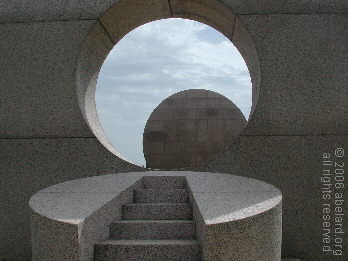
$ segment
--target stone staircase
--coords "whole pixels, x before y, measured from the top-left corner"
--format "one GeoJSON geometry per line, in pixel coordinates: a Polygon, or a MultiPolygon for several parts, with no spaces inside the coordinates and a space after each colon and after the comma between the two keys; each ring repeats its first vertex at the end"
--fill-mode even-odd
{"type": "Polygon", "coordinates": [[[176,177],[163,176],[159,177],[144,177],[144,188],[134,190],[134,199],[132,204],[126,204],[122,206],[122,220],[115,222],[110,225],[110,239],[95,245],[95,261],[138,260],[145,261],[162,260],[185,260],[189,261],[194,260],[201,260],[201,247],[199,243],[196,239],[195,224],[193,220],[192,208],[189,203],[189,196],[186,187],[186,181],[184,177],[176,177]]]}

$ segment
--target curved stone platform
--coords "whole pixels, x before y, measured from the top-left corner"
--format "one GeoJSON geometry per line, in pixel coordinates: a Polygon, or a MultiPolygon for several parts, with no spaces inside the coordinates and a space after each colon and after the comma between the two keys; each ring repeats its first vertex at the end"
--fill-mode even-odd
{"type": "Polygon", "coordinates": [[[225,174],[176,171],[149,171],[130,173],[112,174],[75,180],[52,186],[40,191],[30,199],[33,260],[93,260],[94,245],[108,238],[110,223],[121,219],[121,205],[132,202],[134,189],[142,188],[143,176],[185,176],[189,192],[190,201],[193,207],[193,216],[196,223],[197,237],[203,248],[203,260],[268,260],[281,260],[281,246],[282,212],[281,208],[282,196],[280,191],[273,186],[264,182],[244,177],[225,174]]]}

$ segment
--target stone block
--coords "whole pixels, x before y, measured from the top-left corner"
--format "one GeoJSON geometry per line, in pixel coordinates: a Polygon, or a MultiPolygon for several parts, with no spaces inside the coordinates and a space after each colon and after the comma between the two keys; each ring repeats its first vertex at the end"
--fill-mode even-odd
{"type": "Polygon", "coordinates": [[[189,165],[190,166],[197,164],[196,155],[193,155],[192,157],[192,153],[188,152],[180,152],[182,153],[178,154],[169,155],[169,162],[166,167],[165,169],[179,169],[184,168],[184,167],[189,165]]]}
{"type": "Polygon", "coordinates": [[[207,99],[203,98],[196,98],[198,99],[192,98],[188,98],[183,100],[183,107],[184,109],[197,108],[203,108],[207,107],[207,99]]]}
{"type": "Polygon", "coordinates": [[[344,34],[340,37],[336,37],[343,32],[348,18],[343,15],[302,15],[286,16],[275,14],[264,16],[244,16],[240,18],[249,29],[254,30],[258,36],[253,39],[259,54],[262,71],[262,83],[255,113],[252,116],[244,133],[250,135],[301,135],[342,134],[346,133],[348,106],[348,101],[345,89],[345,80],[348,76],[348,72],[342,70],[348,52],[348,48],[345,44],[348,40],[348,35],[344,34]],[[265,29],[272,27],[276,30],[265,29]]]}
{"type": "MultiPolygon", "coordinates": [[[[289,14],[293,13],[300,14],[300,13],[307,14],[348,14],[348,7],[346,1],[334,0],[329,2],[300,0],[289,2],[284,2],[264,0],[256,3],[251,0],[238,0],[234,1],[228,0],[223,0],[221,3],[205,1],[186,1],[188,2],[173,1],[171,5],[175,17],[194,19],[199,19],[212,27],[217,26],[217,30],[225,28],[226,24],[233,22],[233,17],[228,11],[224,10],[227,7],[236,14],[263,14],[280,13],[289,14]],[[207,12],[210,8],[211,12],[207,12]]],[[[50,21],[78,19],[97,19],[119,0],[108,0],[96,3],[92,0],[82,2],[77,0],[70,1],[68,5],[54,1],[37,0],[30,2],[8,1],[2,1],[0,5],[0,11],[1,23],[29,22],[30,21],[50,21]]],[[[225,33],[225,35],[232,35],[231,34],[225,33]]]]}
{"type": "Polygon", "coordinates": [[[223,139],[223,132],[222,132],[218,129],[216,130],[198,130],[197,133],[197,141],[203,141],[207,142],[218,141],[222,141],[223,139]]]}
{"type": "Polygon", "coordinates": [[[161,110],[154,110],[151,114],[151,120],[159,120],[168,119],[172,120],[177,119],[182,119],[183,117],[183,111],[180,109],[165,109],[161,110]]]}
{"type": "Polygon", "coordinates": [[[153,169],[161,169],[166,167],[166,163],[164,154],[145,154],[144,152],[144,156],[146,160],[146,168],[153,169]],[[152,165],[152,162],[158,162],[158,165],[152,165]]]}
{"type": "Polygon", "coordinates": [[[137,203],[189,203],[189,198],[188,191],[185,189],[161,188],[159,189],[139,189],[134,191],[134,202],[137,203]]]}
{"type": "Polygon", "coordinates": [[[207,119],[207,118],[212,119],[223,119],[227,116],[228,116],[230,119],[232,115],[235,116],[234,114],[227,115],[226,111],[226,109],[224,108],[216,109],[218,108],[208,108],[204,109],[200,109],[199,112],[199,117],[207,119]]]}
{"type": "Polygon", "coordinates": [[[211,152],[211,157],[215,156],[225,150],[227,146],[231,145],[233,145],[229,143],[231,142],[227,142],[223,140],[221,141],[213,141],[207,142],[206,146],[208,147],[211,152]]]}
{"type": "Polygon", "coordinates": [[[181,154],[183,152],[185,152],[186,144],[186,142],[182,141],[178,142],[166,142],[164,145],[165,149],[165,153],[166,155],[181,154]]]}
{"type": "Polygon", "coordinates": [[[172,98],[174,99],[168,98],[170,99],[166,99],[158,106],[165,108],[167,110],[178,109],[182,109],[183,107],[183,99],[177,98],[172,98]]]}
{"type": "Polygon", "coordinates": [[[124,36],[129,32],[139,26],[146,23],[156,20],[163,19],[171,17],[170,8],[166,0],[153,1],[141,0],[137,0],[133,1],[120,1],[109,9],[99,20],[101,22],[108,33],[113,40],[114,43],[116,43],[124,36]]]}
{"type": "Polygon", "coordinates": [[[206,98],[210,99],[214,99],[217,98],[217,99],[221,98],[220,94],[216,92],[212,91],[208,92],[207,91],[206,98]]]}
{"type": "Polygon", "coordinates": [[[148,130],[151,131],[162,131],[163,129],[163,121],[161,120],[152,120],[149,125],[148,130]]]}
{"type": "Polygon", "coordinates": [[[172,140],[171,139],[168,134],[168,132],[162,131],[150,131],[144,134],[144,139],[148,142],[164,142],[170,140],[172,140]]]}
{"type": "Polygon", "coordinates": [[[167,119],[163,120],[163,129],[169,131],[173,131],[177,130],[177,131],[181,130],[185,130],[186,124],[186,120],[179,119],[175,120],[165,120],[167,119]]]}
{"type": "Polygon", "coordinates": [[[172,13],[173,11],[173,17],[185,18],[199,21],[208,25],[214,28],[224,34],[227,38],[231,39],[234,20],[235,15],[222,4],[217,1],[213,1],[205,0],[201,1],[193,0],[186,1],[174,0],[170,2],[172,13]]]}
{"type": "Polygon", "coordinates": [[[217,132],[219,130],[224,129],[228,130],[231,129],[230,126],[230,121],[226,120],[215,119],[213,118],[214,119],[209,119],[208,124],[208,130],[212,132],[217,132]]]}
{"type": "Polygon", "coordinates": [[[95,21],[63,21],[61,22],[39,23],[23,23],[1,24],[0,28],[1,42],[0,40],[1,58],[0,69],[2,77],[0,79],[2,112],[1,116],[0,133],[0,138],[47,137],[92,137],[93,135],[82,116],[76,97],[75,70],[76,62],[83,40],[95,21]]]}
{"type": "Polygon", "coordinates": [[[157,142],[150,142],[145,145],[147,146],[144,146],[144,155],[157,154],[164,154],[165,150],[164,143],[159,141],[155,141],[157,142]]]}
{"type": "Polygon", "coordinates": [[[211,99],[207,100],[207,106],[205,107],[212,108],[229,108],[233,107],[238,108],[234,105],[235,106],[231,105],[231,101],[227,99],[217,98],[213,98],[215,99],[211,99]]]}
{"type": "Polygon", "coordinates": [[[213,116],[219,117],[221,114],[222,113],[218,113],[215,109],[215,113],[214,114],[214,109],[199,108],[201,109],[197,109],[197,119],[201,120],[204,119],[208,119],[212,117],[213,116]]]}
{"type": "Polygon", "coordinates": [[[202,159],[207,160],[214,157],[215,156],[224,150],[230,145],[230,142],[222,141],[208,142],[204,141],[195,142],[195,143],[191,142],[186,144],[186,151],[192,154],[196,154],[197,158],[196,157],[197,161],[196,163],[200,163],[204,161],[199,161],[199,159],[202,159]]]}
{"type": "Polygon", "coordinates": [[[216,155],[212,155],[207,153],[198,154],[197,152],[196,158],[196,162],[197,164],[201,162],[204,162],[214,157],[216,155]]]}
{"type": "Polygon", "coordinates": [[[256,49],[255,45],[254,40],[250,34],[250,31],[246,27],[244,23],[239,19],[238,15],[234,25],[233,36],[231,40],[241,54],[248,68],[249,73],[251,78],[252,86],[252,105],[250,114],[249,119],[256,108],[259,96],[261,80],[261,71],[259,59],[259,55],[256,49]]]}
{"type": "Polygon", "coordinates": [[[52,220],[48,219],[44,221],[42,217],[38,214],[32,211],[30,217],[31,221],[32,237],[32,241],[33,261],[47,260],[51,260],[52,256],[60,260],[79,260],[79,254],[77,250],[79,245],[77,224],[72,224],[61,222],[59,223],[52,220]],[[52,242],[56,242],[53,245],[52,242]]]}
{"type": "Polygon", "coordinates": [[[233,119],[238,120],[243,120],[246,124],[245,117],[241,112],[239,108],[225,108],[221,110],[222,112],[222,119],[231,119],[231,115],[233,115],[233,119]]]}
{"type": "Polygon", "coordinates": [[[203,99],[207,98],[208,93],[210,93],[203,89],[194,89],[198,91],[189,91],[191,92],[184,91],[180,92],[175,95],[176,98],[180,98],[184,99],[193,98],[191,99],[199,98],[203,99]]]}
{"type": "MultiPolygon", "coordinates": [[[[81,178],[105,174],[122,169],[135,170],[144,169],[122,161],[113,155],[103,147],[97,139],[77,138],[48,138],[46,139],[0,139],[1,184],[2,188],[1,201],[1,214],[0,225],[2,233],[2,238],[0,252],[0,257],[5,259],[22,260],[31,260],[30,227],[30,222],[29,218],[30,214],[28,204],[30,197],[40,190],[63,181],[73,180],[81,178]],[[99,161],[100,156],[103,160],[99,161]]],[[[91,191],[101,191],[95,184],[91,186],[86,183],[82,186],[91,191]]],[[[73,184],[72,187],[66,187],[71,190],[75,188],[73,184]]],[[[57,191],[51,190],[52,194],[57,191]]]]}
{"type": "Polygon", "coordinates": [[[63,1],[45,0],[23,1],[18,0],[14,1],[8,0],[0,1],[0,23],[13,23],[36,22],[64,21],[73,20],[96,20],[114,4],[120,0],[108,0],[100,2],[97,2],[93,0],[87,0],[82,2],[78,0],[71,0],[68,4],[63,1]]]}
{"type": "Polygon", "coordinates": [[[208,120],[186,120],[185,122],[186,126],[185,126],[187,130],[197,131],[198,130],[207,130],[208,128],[208,120]]]}
{"type": "Polygon", "coordinates": [[[167,141],[177,142],[182,141],[188,142],[192,141],[196,141],[197,135],[196,131],[194,130],[189,130],[187,127],[187,130],[181,131],[169,131],[168,133],[168,137],[167,141]]]}
{"type": "MultiPolygon", "coordinates": [[[[197,119],[197,109],[185,109],[181,110],[182,112],[182,118],[185,119],[194,120],[192,119],[197,119]]],[[[172,113],[171,111],[170,114],[172,113]]]]}
{"type": "Polygon", "coordinates": [[[145,189],[182,189],[186,188],[186,181],[185,177],[180,175],[178,176],[174,175],[176,173],[174,172],[173,171],[173,175],[146,175],[143,178],[143,184],[145,189]]]}
{"type": "Polygon", "coordinates": [[[240,131],[241,132],[247,125],[247,121],[246,123],[245,119],[237,119],[235,120],[226,120],[226,123],[228,127],[226,127],[230,130],[236,131],[240,131]]]}
{"type": "Polygon", "coordinates": [[[108,189],[110,185],[110,176],[106,176],[105,183],[96,177],[89,179],[83,179],[81,186],[74,181],[74,185],[68,183],[68,187],[51,187],[32,197],[30,201],[31,207],[31,233],[33,240],[33,260],[93,260],[94,248],[95,241],[101,241],[107,239],[109,235],[109,227],[111,222],[121,218],[121,205],[132,202],[133,190],[140,187],[141,183],[137,183],[139,179],[120,179],[119,183],[124,189],[115,188],[115,184],[112,184],[112,192],[108,189]],[[102,190],[104,193],[89,190],[89,187],[101,186],[106,185],[102,190]],[[42,200],[40,206],[33,203],[42,200]],[[88,196],[88,200],[81,199],[88,196]],[[57,205],[57,201],[64,203],[57,205]],[[46,221],[44,217],[51,217],[46,221]],[[83,222],[83,229],[81,226],[83,222]]]}
{"type": "Polygon", "coordinates": [[[108,240],[97,245],[96,250],[96,257],[95,261],[105,261],[114,260],[115,255],[122,260],[173,260],[177,259],[182,260],[200,260],[201,256],[199,243],[195,240],[155,240],[153,245],[147,240],[108,240]]]}
{"type": "Polygon", "coordinates": [[[202,153],[206,151],[207,151],[206,148],[206,142],[202,141],[203,142],[197,141],[193,142],[186,142],[186,147],[187,151],[189,151],[193,153],[202,153]]]}
{"type": "Polygon", "coordinates": [[[258,222],[257,226],[251,218],[243,221],[236,221],[233,223],[228,223],[221,226],[208,226],[206,233],[207,251],[206,260],[218,260],[219,256],[223,255],[225,260],[280,260],[281,255],[280,254],[281,248],[278,242],[281,240],[281,229],[282,223],[280,219],[281,215],[281,204],[274,209],[268,212],[262,213],[258,215],[258,222]],[[260,234],[267,238],[271,239],[261,245],[258,238],[260,234]],[[277,250],[272,253],[264,249],[273,249],[278,246],[277,250]],[[230,246],[229,251],[225,250],[224,245],[230,246]],[[226,240],[217,240],[216,235],[224,239],[226,240]],[[252,248],[252,257],[248,256],[251,252],[252,248]],[[238,237],[238,242],[234,239],[238,237]]]}
{"type": "MultiPolygon", "coordinates": [[[[225,133],[223,136],[223,141],[229,142],[227,141],[233,142],[237,139],[240,134],[240,131],[236,131],[232,130],[228,133],[225,133]]],[[[230,145],[232,145],[231,142],[230,145]]]]}
{"type": "MultiPolygon", "coordinates": [[[[346,143],[347,135],[338,135],[336,136],[271,136],[267,137],[253,136],[239,136],[235,143],[217,157],[215,157],[206,164],[200,164],[193,168],[197,171],[201,169],[219,172],[233,173],[251,177],[270,183],[279,188],[283,194],[283,234],[282,255],[286,257],[295,256],[302,260],[332,260],[331,254],[322,252],[323,222],[322,218],[323,214],[323,183],[321,179],[323,172],[323,153],[330,153],[332,159],[340,159],[335,156],[335,149],[346,143]]],[[[337,189],[331,189],[331,197],[338,192],[337,189]]],[[[336,260],[344,260],[343,256],[335,256],[336,260]]],[[[219,189],[224,191],[229,189],[223,186],[219,189]]],[[[211,188],[201,188],[209,192],[211,188]]],[[[329,204],[333,206],[334,202],[330,200],[329,204]]],[[[343,246],[343,251],[347,251],[347,247],[343,246]]],[[[334,177],[330,177],[332,182],[334,177]]],[[[343,224],[348,224],[345,220],[343,224]]]]}
{"type": "Polygon", "coordinates": [[[126,239],[132,240],[133,239],[153,240],[178,239],[195,239],[195,224],[193,221],[179,220],[156,220],[152,221],[144,220],[141,221],[137,220],[134,221],[130,220],[121,220],[110,225],[110,238],[119,240],[126,239]]]}
{"type": "Polygon", "coordinates": [[[162,203],[156,204],[152,203],[144,204],[137,204],[134,203],[130,204],[126,204],[122,206],[122,218],[125,220],[188,220],[192,219],[192,211],[188,203],[182,203],[160,204],[162,203]]]}
{"type": "Polygon", "coordinates": [[[348,14],[348,7],[346,2],[344,1],[335,0],[331,2],[321,1],[320,0],[314,1],[299,0],[293,1],[287,1],[265,0],[256,2],[252,0],[239,0],[235,1],[229,0],[223,0],[222,2],[237,14],[272,14],[276,13],[283,14],[321,14],[325,14],[329,13],[334,14],[348,14]]]}

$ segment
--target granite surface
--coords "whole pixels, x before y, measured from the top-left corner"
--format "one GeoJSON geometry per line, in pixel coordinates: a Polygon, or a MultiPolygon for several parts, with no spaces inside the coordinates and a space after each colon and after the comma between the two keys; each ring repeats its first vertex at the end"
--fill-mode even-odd
{"type": "MultiPolygon", "coordinates": [[[[238,257],[234,260],[255,260],[255,256],[266,258],[258,260],[280,260],[281,250],[281,206],[282,196],[279,190],[264,182],[248,178],[224,174],[171,171],[148,171],[119,174],[113,174],[76,180],[63,183],[44,189],[33,196],[30,201],[32,216],[32,237],[34,241],[33,256],[35,260],[42,260],[42,255],[48,260],[55,260],[61,253],[55,253],[56,238],[49,236],[56,234],[59,229],[67,238],[71,232],[63,233],[61,228],[70,224],[77,231],[68,242],[80,242],[75,248],[80,257],[75,260],[92,260],[94,244],[107,239],[109,234],[108,228],[110,223],[121,219],[121,208],[123,212],[123,218],[131,220],[146,216],[166,219],[174,214],[173,209],[189,204],[185,203],[166,204],[171,208],[163,210],[160,203],[152,214],[146,210],[150,204],[129,204],[133,199],[133,190],[146,187],[147,178],[154,181],[159,179],[151,179],[152,176],[161,176],[164,180],[179,176],[185,177],[193,204],[197,207],[193,212],[193,217],[197,224],[197,232],[203,246],[203,260],[229,259],[232,255],[238,257]],[[50,258],[39,249],[43,243],[52,249],[50,258]],[[42,226],[47,218],[55,224],[48,227],[42,226]],[[131,206],[139,210],[135,212],[126,210],[131,206]],[[246,251],[250,251],[250,259],[246,259],[245,255],[246,251]],[[47,236],[48,240],[41,240],[43,236],[47,236]],[[256,246],[255,251],[251,251],[252,246],[256,246]],[[233,244],[234,251],[229,251],[233,244]],[[218,243],[218,248],[214,247],[218,243]]],[[[192,212],[183,209],[175,212],[175,216],[183,214],[179,219],[192,219],[192,212]]],[[[65,247],[74,254],[74,246],[68,244],[63,240],[60,244],[58,250],[65,247]]]]}

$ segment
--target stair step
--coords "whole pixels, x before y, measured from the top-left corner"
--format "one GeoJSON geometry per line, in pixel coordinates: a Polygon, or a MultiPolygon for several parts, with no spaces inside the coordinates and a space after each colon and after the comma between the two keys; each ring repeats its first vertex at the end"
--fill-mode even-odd
{"type": "Polygon", "coordinates": [[[147,189],[185,189],[186,187],[186,179],[185,177],[175,176],[146,176],[148,177],[144,177],[144,188],[147,189]]]}
{"type": "Polygon", "coordinates": [[[126,204],[122,206],[122,219],[125,220],[192,220],[193,216],[191,206],[187,203],[153,203],[151,204],[126,204]]]}
{"type": "Polygon", "coordinates": [[[195,222],[191,220],[158,220],[154,221],[144,220],[124,220],[115,222],[110,225],[110,238],[115,239],[195,239],[195,222]]]}
{"type": "Polygon", "coordinates": [[[108,240],[95,245],[95,261],[137,260],[148,261],[160,261],[167,260],[165,261],[184,260],[190,261],[197,260],[201,260],[201,254],[200,245],[197,240],[108,240]]]}
{"type": "Polygon", "coordinates": [[[137,189],[135,190],[134,191],[134,202],[137,203],[188,203],[189,201],[189,195],[187,190],[185,189],[137,189]]]}

